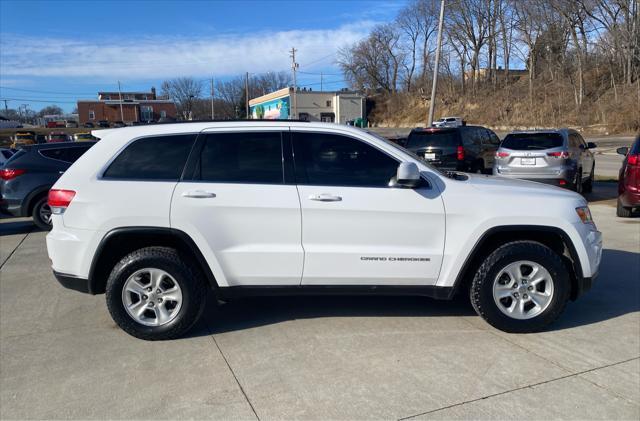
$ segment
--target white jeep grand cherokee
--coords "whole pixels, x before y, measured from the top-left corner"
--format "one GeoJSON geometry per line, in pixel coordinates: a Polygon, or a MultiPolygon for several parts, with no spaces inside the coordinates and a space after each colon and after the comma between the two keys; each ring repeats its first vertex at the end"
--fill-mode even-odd
{"type": "Polygon", "coordinates": [[[107,306],[115,322],[130,335],[151,340],[178,337],[192,327],[203,310],[207,288],[211,288],[221,301],[246,294],[413,294],[445,299],[467,292],[477,313],[496,328],[511,332],[539,331],[558,317],[567,303],[588,289],[597,273],[601,255],[601,234],[595,227],[585,200],[579,194],[541,184],[481,175],[443,174],[402,148],[359,129],[329,124],[282,121],[153,125],[99,131],[100,141],[81,157],[57,182],[48,195],[53,214],[53,228],[46,240],[55,276],[65,287],[93,294],[106,293],[107,306]]]}

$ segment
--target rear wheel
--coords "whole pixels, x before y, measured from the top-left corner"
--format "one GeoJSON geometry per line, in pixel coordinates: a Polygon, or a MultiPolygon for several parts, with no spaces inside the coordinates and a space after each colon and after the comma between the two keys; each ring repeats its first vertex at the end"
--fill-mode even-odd
{"type": "Polygon", "coordinates": [[[578,168],[576,171],[572,185],[572,189],[576,192],[580,194],[582,194],[582,186],[583,188],[582,179],[582,169],[578,168]]]}
{"type": "Polygon", "coordinates": [[[518,241],[503,245],[489,255],[478,270],[473,280],[470,293],[472,305],[478,314],[494,327],[507,332],[521,333],[539,331],[554,321],[563,312],[570,295],[570,280],[569,273],[560,256],[547,247],[539,243],[528,241],[518,241]]]}
{"type": "Polygon", "coordinates": [[[586,182],[584,183],[582,187],[583,192],[587,193],[591,193],[593,190],[594,172],[595,168],[595,164],[594,164],[590,173],[590,175],[586,182]]]}
{"type": "Polygon", "coordinates": [[[48,204],[48,197],[44,196],[38,200],[34,206],[32,214],[33,220],[36,226],[43,230],[51,230],[52,227],[51,222],[51,216],[52,214],[50,206],[48,204]]]}
{"type": "Polygon", "coordinates": [[[619,217],[631,217],[632,215],[632,208],[624,207],[619,197],[617,200],[616,215],[619,217]]]}
{"type": "Polygon", "coordinates": [[[135,251],[121,259],[111,272],[106,287],[106,300],[110,314],[119,327],[131,335],[141,339],[150,340],[172,339],[182,336],[195,324],[204,308],[206,292],[205,285],[199,273],[193,271],[180,257],[175,249],[163,247],[149,247],[135,251]]]}

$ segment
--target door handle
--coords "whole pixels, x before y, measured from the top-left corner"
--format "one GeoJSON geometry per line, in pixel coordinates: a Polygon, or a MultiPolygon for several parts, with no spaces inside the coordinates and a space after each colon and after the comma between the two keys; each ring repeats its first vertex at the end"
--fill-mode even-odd
{"type": "Polygon", "coordinates": [[[323,194],[314,195],[310,195],[309,198],[311,200],[325,202],[331,202],[342,201],[342,197],[335,195],[323,193],[323,194]]]}
{"type": "Polygon", "coordinates": [[[212,198],[216,197],[216,194],[214,193],[201,190],[191,190],[193,191],[188,191],[183,193],[182,195],[183,197],[194,198],[212,198]]]}

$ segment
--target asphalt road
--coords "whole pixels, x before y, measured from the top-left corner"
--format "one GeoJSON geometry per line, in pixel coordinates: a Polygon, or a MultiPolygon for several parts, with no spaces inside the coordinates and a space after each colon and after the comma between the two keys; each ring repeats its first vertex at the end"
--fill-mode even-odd
{"type": "Polygon", "coordinates": [[[146,342],[130,337],[115,326],[108,315],[103,296],[90,296],[61,288],[50,273],[43,232],[37,232],[27,219],[0,219],[0,419],[36,418],[127,419],[213,418],[218,419],[517,419],[640,419],[640,218],[624,220],[614,217],[615,183],[597,183],[591,206],[595,220],[603,232],[605,248],[600,276],[590,292],[569,305],[559,321],[544,333],[523,335],[505,334],[486,325],[464,300],[445,302],[413,297],[269,298],[240,300],[215,308],[210,304],[205,316],[188,338],[163,342],[146,342]]]}

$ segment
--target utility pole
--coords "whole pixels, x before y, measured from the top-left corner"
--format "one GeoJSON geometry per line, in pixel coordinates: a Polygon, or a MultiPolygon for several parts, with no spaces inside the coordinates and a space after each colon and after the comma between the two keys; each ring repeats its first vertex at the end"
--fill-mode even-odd
{"type": "Polygon", "coordinates": [[[4,102],[5,106],[5,112],[9,111],[8,110],[7,100],[5,98],[4,102]]]}
{"type": "Polygon", "coordinates": [[[437,82],[439,70],[439,64],[441,48],[442,39],[442,35],[444,15],[445,5],[445,0],[441,0],[439,23],[437,37],[437,43],[435,60],[434,69],[433,81],[430,102],[429,113],[428,117],[427,126],[431,126],[433,122],[434,116],[435,99],[437,87],[437,82]]]}
{"type": "Polygon", "coordinates": [[[246,109],[246,117],[247,121],[250,118],[249,113],[249,74],[250,73],[246,72],[245,79],[245,87],[246,101],[245,105],[246,109]]]}
{"type": "Polygon", "coordinates": [[[320,72],[320,90],[322,93],[323,89],[323,74],[324,73],[320,72]]]}
{"type": "Polygon", "coordinates": [[[120,107],[121,121],[124,122],[123,111],[122,96],[121,92],[121,88],[120,81],[118,81],[118,87],[119,97],[120,107]]]}
{"type": "Polygon", "coordinates": [[[215,119],[214,100],[214,80],[215,79],[211,78],[211,88],[210,92],[211,96],[211,120],[213,120],[215,119]]]}
{"type": "Polygon", "coordinates": [[[296,74],[299,64],[295,60],[295,54],[297,50],[293,46],[290,52],[290,56],[292,59],[292,67],[293,85],[292,108],[293,113],[290,113],[290,119],[294,118],[292,117],[298,118],[297,107],[297,89],[296,74]]]}

